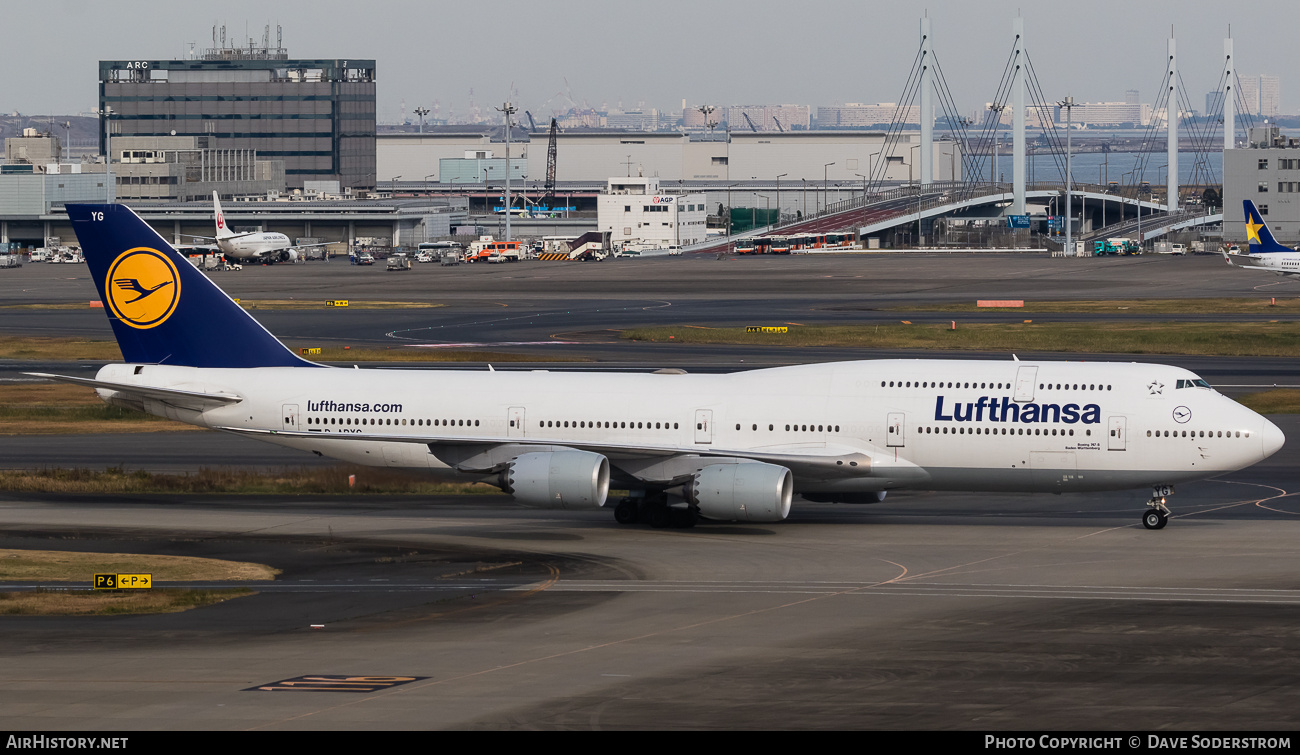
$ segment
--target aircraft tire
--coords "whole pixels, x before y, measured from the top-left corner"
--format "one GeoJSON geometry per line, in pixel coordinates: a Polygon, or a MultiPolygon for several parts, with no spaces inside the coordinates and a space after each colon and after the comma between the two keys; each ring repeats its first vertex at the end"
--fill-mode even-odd
{"type": "Polygon", "coordinates": [[[648,504],[642,513],[644,520],[654,528],[662,528],[670,526],[670,511],[667,506],[660,503],[648,504]]]}
{"type": "Polygon", "coordinates": [[[635,524],[639,519],[637,502],[630,498],[622,498],[613,511],[616,522],[623,524],[635,524]]]}
{"type": "Polygon", "coordinates": [[[669,514],[670,526],[677,528],[693,528],[697,523],[699,518],[695,509],[688,508],[686,509],[669,509],[669,514]]]}
{"type": "Polygon", "coordinates": [[[1149,530],[1158,530],[1164,528],[1168,522],[1168,516],[1160,511],[1153,509],[1144,513],[1142,520],[1143,526],[1149,530]]]}

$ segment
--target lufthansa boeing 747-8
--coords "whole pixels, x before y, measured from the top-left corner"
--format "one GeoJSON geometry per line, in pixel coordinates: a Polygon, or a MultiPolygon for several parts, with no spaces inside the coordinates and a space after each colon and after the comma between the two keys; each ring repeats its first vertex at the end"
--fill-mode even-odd
{"type": "Polygon", "coordinates": [[[1167,523],[1166,497],[1177,483],[1210,477],[1256,464],[1282,447],[1284,435],[1272,422],[1221,394],[1186,369],[1156,364],[1002,360],[873,360],[762,369],[725,374],[544,372],[342,369],[307,362],[290,351],[124,205],[68,205],[68,211],[126,363],[103,366],[94,379],[47,376],[92,387],[109,403],[360,464],[413,468],[498,486],[523,504],[554,509],[594,509],[604,506],[611,485],[631,493],[612,507],[618,522],[690,527],[699,518],[773,523],[786,518],[796,500],[869,504],[892,490],[1018,491],[1060,493],[1152,487],[1142,523],[1153,530],[1167,523]],[[484,389],[469,393],[442,389],[469,380],[484,389]]]}

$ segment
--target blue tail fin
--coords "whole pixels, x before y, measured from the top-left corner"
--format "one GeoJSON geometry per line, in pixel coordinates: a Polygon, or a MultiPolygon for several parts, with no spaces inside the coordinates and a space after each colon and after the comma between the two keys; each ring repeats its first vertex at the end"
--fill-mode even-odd
{"type": "Polygon", "coordinates": [[[282,366],[316,366],[296,356],[182,256],[128,207],[115,204],[68,204],[67,211],[126,362],[219,368],[237,368],[282,366]]]}
{"type": "Polygon", "coordinates": [[[1248,240],[1248,246],[1250,254],[1267,253],[1291,253],[1295,250],[1280,244],[1275,240],[1254,203],[1250,200],[1244,200],[1244,207],[1248,240]]]}

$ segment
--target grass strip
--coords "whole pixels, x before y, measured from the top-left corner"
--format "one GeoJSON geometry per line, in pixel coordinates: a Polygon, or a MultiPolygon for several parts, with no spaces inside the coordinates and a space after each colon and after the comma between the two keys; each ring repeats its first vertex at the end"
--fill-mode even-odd
{"type": "Polygon", "coordinates": [[[33,435],[125,432],[191,431],[203,429],[191,425],[105,404],[98,397],[94,389],[63,383],[17,383],[0,385],[0,435],[33,435]]]}
{"type": "Polygon", "coordinates": [[[1262,298],[1153,299],[1125,300],[1026,301],[1023,308],[979,307],[976,302],[928,305],[924,304],[888,308],[881,311],[918,312],[1050,313],[1112,313],[1123,312],[1135,314],[1257,314],[1263,316],[1286,316],[1300,313],[1300,299],[1266,297],[1262,298]]]}
{"type": "Polygon", "coordinates": [[[1260,414],[1300,414],[1300,389],[1275,389],[1266,391],[1238,396],[1235,400],[1260,414]]]}
{"type": "Polygon", "coordinates": [[[0,592],[0,615],[25,615],[29,616],[72,615],[80,616],[173,613],[210,605],[256,593],[248,588],[234,588],[194,590],[179,588],[158,588],[148,590],[112,592],[85,590],[43,590],[16,592],[0,592]]]}
{"type": "MultiPolygon", "coordinates": [[[[285,345],[298,354],[302,348],[321,347],[321,353],[317,355],[303,355],[313,361],[328,362],[530,362],[539,361],[539,356],[505,352],[459,349],[422,348],[411,346],[342,348],[304,342],[285,345]]],[[[34,360],[88,360],[110,362],[119,362],[124,359],[115,341],[76,338],[0,336],[0,358],[34,360]]],[[[547,355],[544,361],[582,361],[577,359],[547,355]]]]}
{"type": "Polygon", "coordinates": [[[367,494],[438,495],[499,494],[499,488],[479,483],[442,482],[409,470],[340,465],[328,467],[290,467],[260,470],[213,468],[203,468],[193,473],[160,473],[114,467],[98,470],[79,468],[49,468],[33,470],[0,470],[0,491],[32,493],[101,494],[192,494],[363,495],[367,494]],[[349,478],[355,474],[355,486],[349,486],[349,478]]]}
{"type": "Polygon", "coordinates": [[[1300,356],[1300,322],[1192,323],[1169,322],[1149,323],[1105,322],[984,324],[958,324],[954,331],[948,324],[899,324],[790,327],[788,334],[747,333],[744,328],[661,327],[624,330],[620,336],[629,340],[702,344],[825,346],[867,349],[984,350],[988,351],[1256,356],[1300,356]]]}
{"type": "Polygon", "coordinates": [[[306,310],[387,309],[416,309],[435,308],[447,306],[441,303],[400,301],[370,301],[350,300],[346,308],[327,305],[325,299],[296,299],[260,300],[240,299],[239,304],[246,310],[262,309],[267,310],[306,310]]]}
{"type": "Polygon", "coordinates": [[[90,582],[96,573],[150,573],[154,580],[166,582],[271,580],[279,574],[279,570],[263,564],[186,556],[13,549],[0,549],[0,580],[10,581],[71,582],[90,582]]]}

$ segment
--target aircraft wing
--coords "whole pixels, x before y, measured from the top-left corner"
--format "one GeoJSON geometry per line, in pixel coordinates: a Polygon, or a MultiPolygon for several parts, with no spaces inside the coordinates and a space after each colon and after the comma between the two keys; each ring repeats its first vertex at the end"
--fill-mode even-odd
{"type": "Polygon", "coordinates": [[[762,449],[688,448],[617,443],[549,440],[544,438],[494,438],[420,435],[385,435],[362,433],[329,433],[306,431],[280,431],[231,427],[214,427],[219,430],[252,437],[284,437],[315,440],[337,440],[423,444],[442,462],[464,472],[489,474],[503,469],[512,458],[523,453],[571,449],[599,453],[609,458],[611,465],[638,480],[665,483],[685,481],[699,467],[728,460],[748,460],[784,466],[797,476],[807,479],[834,479],[868,476],[872,468],[872,457],[857,448],[826,444],[762,449]]]}
{"type": "Polygon", "coordinates": [[[132,397],[156,400],[180,406],[199,410],[242,402],[244,398],[238,395],[223,393],[212,393],[142,386],[76,377],[42,373],[22,373],[31,376],[95,388],[115,391],[132,397]]]}

